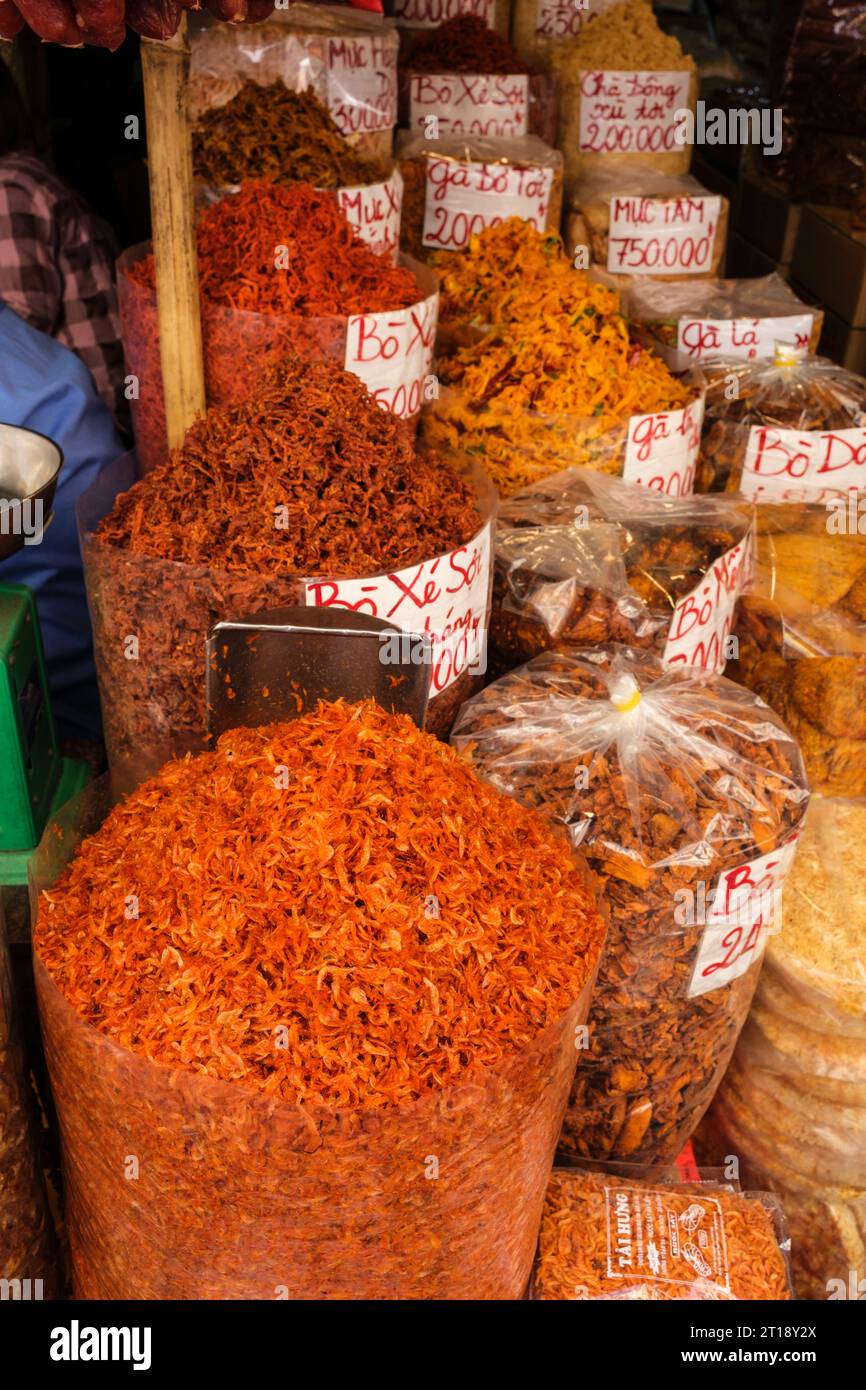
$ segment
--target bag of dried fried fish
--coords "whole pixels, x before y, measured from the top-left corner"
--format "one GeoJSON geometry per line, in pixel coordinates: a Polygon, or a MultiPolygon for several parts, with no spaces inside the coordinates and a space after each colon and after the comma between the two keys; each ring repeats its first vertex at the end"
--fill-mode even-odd
{"type": "Polygon", "coordinates": [[[498,515],[490,638],[493,670],[503,672],[558,644],[623,643],[655,651],[667,665],[695,666],[721,674],[732,650],[731,637],[738,602],[750,576],[754,507],[733,497],[701,496],[675,498],[585,469],[570,469],[534,484],[503,502],[498,515]]]}
{"type": "Polygon", "coordinates": [[[462,708],[451,740],[494,785],[563,825],[601,882],[612,919],[558,1150],[565,1159],[630,1160],[648,1171],[673,1159],[697,1126],[727,1065],[755,987],[762,951],[807,804],[807,784],[799,750],[783,725],[761,700],[724,678],[696,670],[666,669],[652,654],[613,646],[590,650],[566,647],[545,653],[490,685],[462,708]]]}
{"type": "Polygon", "coordinates": [[[710,1182],[643,1181],[610,1173],[554,1168],[548,1186],[530,1295],[535,1300],[648,1300],[719,1301],[792,1299],[789,1271],[790,1242],[779,1200],[768,1193],[739,1192],[730,1185],[710,1182]]]}

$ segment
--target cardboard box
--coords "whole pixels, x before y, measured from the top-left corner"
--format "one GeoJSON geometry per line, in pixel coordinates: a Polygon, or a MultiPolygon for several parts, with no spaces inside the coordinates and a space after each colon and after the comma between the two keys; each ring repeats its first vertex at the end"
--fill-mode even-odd
{"type": "Polygon", "coordinates": [[[866,328],[866,233],[851,233],[849,214],[838,209],[805,204],[801,216],[791,264],[792,277],[847,325],[854,329],[866,328]]]}
{"type": "Polygon", "coordinates": [[[820,344],[820,352],[853,372],[866,376],[866,328],[853,328],[831,311],[825,310],[824,324],[820,344]]]}
{"type": "Polygon", "coordinates": [[[801,214],[801,204],[792,203],[784,190],[766,180],[750,175],[742,180],[733,220],[734,230],[777,263],[790,264],[801,214]]]}

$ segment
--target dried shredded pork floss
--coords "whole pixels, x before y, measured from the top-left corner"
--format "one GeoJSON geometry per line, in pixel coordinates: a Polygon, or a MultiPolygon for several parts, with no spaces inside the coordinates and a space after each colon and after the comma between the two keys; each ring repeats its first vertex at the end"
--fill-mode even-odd
{"type": "Polygon", "coordinates": [[[584,1019],[604,929],[589,890],[565,842],[537,816],[481,782],[454,752],[378,706],[336,703],[287,724],[231,731],[211,753],[173,762],[113,811],[42,900],[36,932],[37,974],[47,1055],[62,1128],[70,1235],[78,1296],[120,1298],[520,1298],[529,1276],[547,1177],[575,1062],[575,1027],[584,1019]]]}

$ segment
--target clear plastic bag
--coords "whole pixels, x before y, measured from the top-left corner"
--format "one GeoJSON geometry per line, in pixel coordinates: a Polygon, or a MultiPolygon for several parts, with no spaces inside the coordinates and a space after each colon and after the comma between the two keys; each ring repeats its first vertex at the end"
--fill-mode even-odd
{"type": "Polygon", "coordinates": [[[573,259],[577,248],[587,248],[591,264],[602,268],[620,291],[627,288],[635,278],[654,277],[656,283],[683,280],[691,282],[718,275],[723,264],[727,245],[729,203],[726,197],[712,193],[691,176],[672,177],[650,171],[620,172],[603,170],[581,181],[571,195],[564,239],[573,259]]]}
{"type": "Polygon", "coordinates": [[[738,491],[758,502],[822,502],[862,487],[866,462],[866,380],[825,358],[811,357],[780,342],[771,361],[705,363],[708,378],[704,426],[696,487],[700,491],[738,491]]]}
{"type": "Polygon", "coordinates": [[[781,1202],[768,1192],[743,1192],[703,1176],[698,1182],[680,1182],[675,1174],[644,1181],[606,1169],[601,1172],[554,1168],[548,1186],[530,1295],[534,1300],[713,1301],[791,1300],[790,1241],[781,1202]]]}
{"type": "Polygon", "coordinates": [[[586,0],[580,7],[571,0],[514,0],[512,17],[511,40],[521,57],[528,62],[547,62],[562,42],[579,34],[591,20],[614,4],[618,0],[586,0]]]}
{"type": "Polygon", "coordinates": [[[611,913],[611,926],[593,1001],[588,1038],[576,1074],[559,1148],[564,1158],[631,1161],[650,1169],[673,1159],[695,1129],[727,1066],[754,990],[766,936],[809,798],[798,746],[765,704],[726,679],[695,671],[665,670],[651,654],[613,647],[549,651],[489,686],[463,708],[452,732],[452,744],[467,751],[478,771],[500,788],[563,824],[601,881],[611,913]]]}
{"type": "Polygon", "coordinates": [[[397,153],[404,186],[401,240],[402,249],[422,261],[437,253],[437,263],[450,252],[464,249],[472,235],[515,216],[531,221],[538,231],[558,231],[562,210],[562,155],[533,135],[511,140],[457,137],[432,140],[405,132],[399,141],[397,153]]]}
{"type": "Polygon", "coordinates": [[[653,650],[668,664],[696,665],[722,674],[739,599],[750,573],[754,509],[733,499],[701,497],[674,498],[584,469],[571,469],[538,483],[506,500],[498,515],[490,641],[494,668],[503,672],[556,645],[618,642],[653,650]]]}

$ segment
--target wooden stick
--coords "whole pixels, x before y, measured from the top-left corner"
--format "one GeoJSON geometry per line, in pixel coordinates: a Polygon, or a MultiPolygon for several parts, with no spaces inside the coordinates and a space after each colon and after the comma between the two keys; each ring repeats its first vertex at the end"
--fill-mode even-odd
{"type": "Polygon", "coordinates": [[[187,81],[190,61],[186,14],[174,38],[163,41],[142,38],[141,53],[144,89],[150,192],[163,386],[169,448],[179,444],[191,423],[206,412],[194,217],[191,136],[187,112],[187,81]]]}

